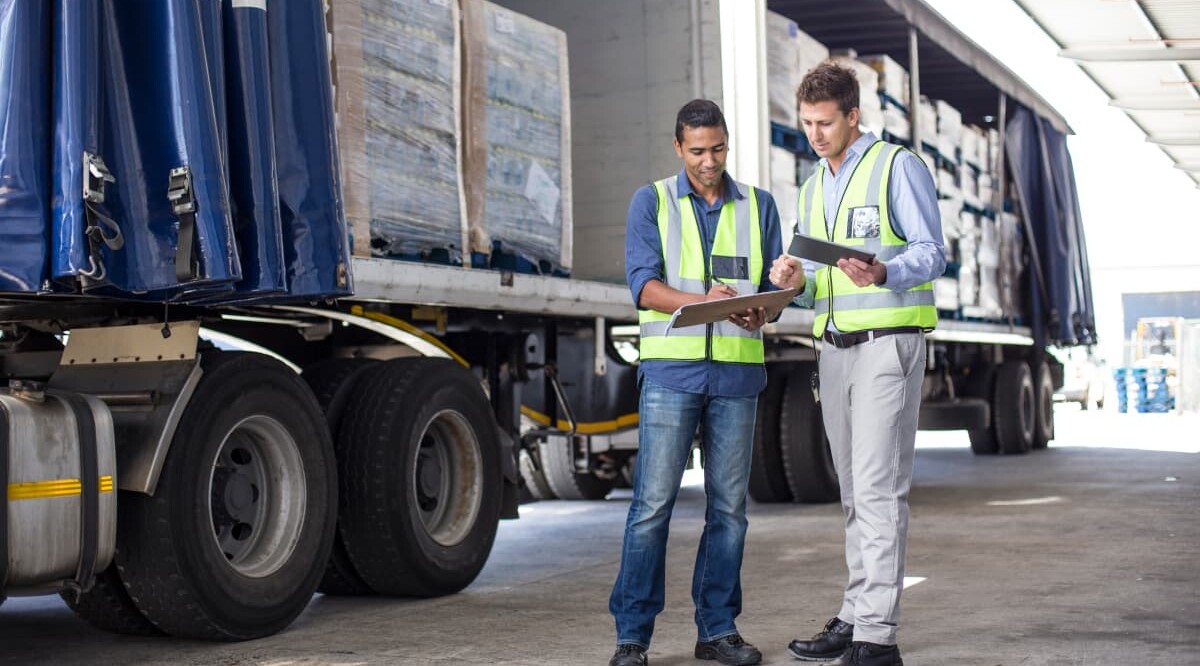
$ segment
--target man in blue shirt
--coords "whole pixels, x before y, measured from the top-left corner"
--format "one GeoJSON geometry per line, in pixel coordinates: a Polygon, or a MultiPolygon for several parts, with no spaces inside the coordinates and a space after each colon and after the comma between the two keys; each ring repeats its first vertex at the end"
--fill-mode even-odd
{"type": "Polygon", "coordinates": [[[617,649],[609,666],[644,666],[656,617],[664,607],[665,555],[669,520],[697,428],[701,429],[707,500],[706,523],[696,559],[692,589],[698,635],[694,656],[727,664],[758,664],[762,654],[741,638],[734,623],[741,610],[740,572],[747,521],[745,513],[757,395],[766,383],[760,327],[777,313],[757,308],[718,322],[667,331],[667,316],[683,305],[772,290],[768,277],[770,259],[782,253],[779,217],[772,197],[765,191],[736,182],[725,171],[729,134],[720,108],[709,100],[692,100],[677,114],[674,147],[685,168],[677,174],[637,190],[627,218],[626,274],[641,324],[639,439],[634,495],[628,516],[620,570],[609,601],[617,629],[617,649]]]}

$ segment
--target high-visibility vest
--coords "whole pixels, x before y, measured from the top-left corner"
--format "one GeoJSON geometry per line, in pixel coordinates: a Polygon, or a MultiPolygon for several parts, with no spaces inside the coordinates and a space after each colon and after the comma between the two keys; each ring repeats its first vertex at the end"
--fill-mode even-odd
{"type": "MultiPolygon", "coordinates": [[[[902,147],[878,140],[865,153],[855,167],[839,206],[836,219],[831,231],[826,222],[823,180],[826,170],[824,163],[804,184],[798,199],[797,229],[809,235],[873,253],[881,263],[900,255],[907,248],[907,240],[895,229],[889,210],[889,190],[892,165],[902,147]]],[[[849,332],[873,329],[915,326],[930,330],[936,327],[937,317],[931,281],[901,292],[874,285],[858,288],[839,268],[826,266],[815,272],[814,336],[822,337],[831,319],[838,331],[849,332]]]]}
{"type": "MultiPolygon", "coordinates": [[[[680,197],[675,176],[654,183],[658,200],[657,222],[664,260],[666,285],[677,290],[694,294],[706,294],[711,286],[718,282],[731,286],[741,295],[757,293],[761,279],[763,263],[758,201],[754,188],[731,180],[742,197],[734,197],[723,203],[710,257],[706,262],[700,229],[692,202],[686,195],[680,197]]],[[[640,359],[645,360],[714,361],[728,363],[761,364],[765,361],[761,331],[747,331],[728,321],[671,329],[668,337],[669,314],[647,309],[639,309],[640,337],[640,359]]]]}

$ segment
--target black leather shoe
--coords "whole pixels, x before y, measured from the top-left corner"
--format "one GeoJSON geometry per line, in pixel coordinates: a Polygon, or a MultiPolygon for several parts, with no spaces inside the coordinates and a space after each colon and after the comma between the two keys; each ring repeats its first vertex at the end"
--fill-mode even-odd
{"type": "Polygon", "coordinates": [[[842,621],[837,616],[828,621],[823,630],[817,634],[810,640],[792,640],[788,647],[789,653],[798,660],[807,661],[825,661],[833,659],[843,654],[852,643],[854,625],[842,621]]]}
{"type": "Polygon", "coordinates": [[[748,666],[761,663],[762,657],[761,652],[751,644],[747,643],[737,633],[716,640],[704,642],[697,642],[694,653],[696,659],[709,660],[715,660],[722,664],[729,666],[748,666]]]}
{"type": "Polygon", "coordinates": [[[830,666],[904,666],[901,658],[899,648],[895,645],[882,645],[866,642],[855,641],[851,643],[850,647],[839,661],[835,662],[830,666]]]}
{"type": "Polygon", "coordinates": [[[646,648],[635,644],[620,644],[617,648],[612,658],[610,659],[609,666],[646,666],[648,662],[646,654],[646,648]]]}

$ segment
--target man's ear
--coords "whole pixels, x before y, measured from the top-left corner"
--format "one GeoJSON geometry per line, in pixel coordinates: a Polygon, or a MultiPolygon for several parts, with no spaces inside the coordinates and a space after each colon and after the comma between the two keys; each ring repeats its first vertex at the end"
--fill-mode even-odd
{"type": "Polygon", "coordinates": [[[860,110],[858,107],[854,107],[847,113],[847,117],[851,125],[856,128],[860,125],[860,110]]]}
{"type": "Polygon", "coordinates": [[[674,147],[676,153],[678,157],[683,158],[684,154],[682,146],[677,138],[673,140],[674,147]]]}

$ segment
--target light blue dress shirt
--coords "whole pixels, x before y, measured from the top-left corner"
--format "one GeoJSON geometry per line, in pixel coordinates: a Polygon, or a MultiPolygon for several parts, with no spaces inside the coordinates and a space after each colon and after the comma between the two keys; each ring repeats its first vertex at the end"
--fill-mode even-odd
{"type": "MultiPolygon", "coordinates": [[[[885,283],[881,286],[899,293],[930,281],[944,274],[946,262],[936,189],[930,172],[915,153],[906,150],[898,152],[893,163],[889,192],[889,213],[893,224],[908,241],[907,249],[897,257],[884,262],[887,271],[885,283]]],[[[836,219],[839,204],[856,166],[867,149],[880,139],[869,131],[861,136],[847,149],[846,158],[834,174],[825,158],[820,161],[829,176],[822,180],[826,223],[831,227],[836,219]]],[[[804,270],[807,278],[804,289],[794,300],[799,306],[812,308],[815,295],[815,274],[820,265],[805,259],[804,270]]]]}

